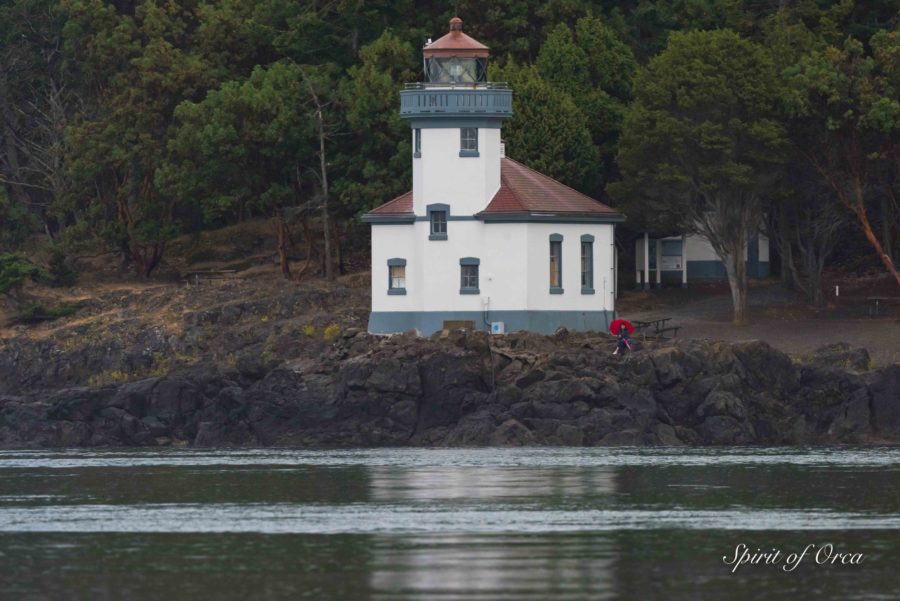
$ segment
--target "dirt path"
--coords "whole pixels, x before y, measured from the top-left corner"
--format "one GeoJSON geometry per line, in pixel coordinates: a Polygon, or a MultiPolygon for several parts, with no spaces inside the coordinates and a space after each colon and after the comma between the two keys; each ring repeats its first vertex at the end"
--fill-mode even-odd
{"type": "Polygon", "coordinates": [[[900,319],[894,315],[877,318],[866,317],[865,299],[845,300],[818,311],[811,309],[796,295],[773,284],[754,287],[750,291],[751,326],[738,327],[731,324],[731,299],[727,289],[717,286],[684,290],[668,289],[623,293],[618,308],[621,316],[630,319],[645,320],[649,318],[672,317],[672,325],[682,326],[678,337],[731,341],[762,340],[790,355],[807,355],[824,345],[840,342],[865,348],[869,351],[874,367],[900,363],[900,319]]]}

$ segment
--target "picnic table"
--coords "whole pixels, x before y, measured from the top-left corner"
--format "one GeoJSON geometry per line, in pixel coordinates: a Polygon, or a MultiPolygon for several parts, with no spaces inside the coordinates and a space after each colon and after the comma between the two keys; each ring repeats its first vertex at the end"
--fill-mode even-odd
{"type": "Polygon", "coordinates": [[[870,297],[867,297],[867,301],[869,310],[869,315],[872,317],[879,317],[879,312],[880,306],[888,303],[893,300],[891,297],[874,296],[870,297]]]}
{"type": "Polygon", "coordinates": [[[639,334],[643,340],[652,339],[659,340],[666,339],[669,333],[671,338],[676,337],[680,326],[667,326],[668,322],[673,318],[667,317],[660,317],[660,318],[644,320],[634,320],[630,323],[636,328],[636,334],[639,334]]]}

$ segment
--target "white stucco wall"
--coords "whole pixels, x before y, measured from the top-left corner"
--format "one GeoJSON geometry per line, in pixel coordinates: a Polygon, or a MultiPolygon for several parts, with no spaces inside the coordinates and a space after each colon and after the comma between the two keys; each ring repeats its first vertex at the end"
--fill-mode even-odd
{"type": "Polygon", "coordinates": [[[436,203],[449,204],[451,216],[472,215],[483,209],[500,187],[500,129],[478,128],[479,157],[460,157],[460,128],[422,128],[421,158],[413,159],[414,213],[424,216],[427,205],[436,203]]]}
{"type": "MultiPolygon", "coordinates": [[[[697,235],[689,235],[687,238],[687,260],[691,261],[704,260],[720,260],[711,245],[705,237],[697,235]]],[[[758,234],[759,248],[759,253],[758,260],[761,262],[768,262],[770,258],[769,239],[762,234],[758,234]]],[[[747,260],[747,248],[744,249],[744,259],[747,260]]]]}
{"type": "Polygon", "coordinates": [[[698,235],[688,235],[686,239],[686,261],[715,261],[720,260],[712,246],[706,238],[698,235]]]}
{"type": "Polygon", "coordinates": [[[416,252],[415,241],[409,232],[413,226],[409,225],[378,225],[371,228],[372,241],[371,245],[372,261],[371,276],[372,298],[372,310],[421,311],[422,299],[413,294],[398,296],[388,296],[389,271],[387,261],[392,258],[406,258],[406,289],[414,291],[421,288],[422,272],[422,262],[415,260],[416,252]]]}
{"type": "Polygon", "coordinates": [[[614,309],[614,274],[613,225],[602,224],[486,223],[474,220],[448,222],[448,237],[447,241],[429,240],[429,222],[420,220],[410,225],[372,225],[372,311],[483,311],[486,305],[490,310],[567,310],[594,311],[614,309]],[[554,233],[563,234],[563,294],[549,294],[549,236],[554,233]],[[594,235],[594,295],[581,294],[581,237],[584,233],[594,235]],[[479,295],[460,295],[460,261],[463,256],[479,258],[479,295]],[[390,258],[406,258],[407,295],[388,295],[388,262],[390,258]]]}
{"type": "Polygon", "coordinates": [[[528,307],[533,310],[612,310],[614,305],[613,262],[613,226],[608,224],[570,224],[528,223],[528,307]],[[594,235],[594,295],[581,294],[581,237],[585,234],[594,235]],[[562,282],[563,294],[550,294],[550,276],[549,239],[552,234],[563,235],[562,250],[562,282]]]}

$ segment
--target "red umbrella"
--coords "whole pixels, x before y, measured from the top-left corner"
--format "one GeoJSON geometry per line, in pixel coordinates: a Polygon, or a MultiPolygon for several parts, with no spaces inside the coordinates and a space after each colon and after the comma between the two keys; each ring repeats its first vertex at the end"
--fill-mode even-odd
{"type": "Polygon", "coordinates": [[[632,324],[628,321],[623,319],[618,319],[613,321],[610,325],[610,332],[614,335],[618,335],[620,331],[623,326],[632,334],[634,333],[634,328],[632,324]]]}

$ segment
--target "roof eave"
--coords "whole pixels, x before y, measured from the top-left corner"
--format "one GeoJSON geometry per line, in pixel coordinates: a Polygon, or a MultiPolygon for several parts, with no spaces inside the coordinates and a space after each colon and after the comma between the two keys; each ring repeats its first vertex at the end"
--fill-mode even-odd
{"type": "Polygon", "coordinates": [[[457,57],[462,58],[490,58],[490,52],[488,48],[435,48],[427,47],[422,53],[425,59],[438,57],[443,58],[457,57]]]}
{"type": "Polygon", "coordinates": [[[495,223],[540,222],[563,223],[620,223],[625,221],[626,217],[619,213],[572,213],[560,212],[556,213],[544,212],[501,212],[491,213],[482,211],[474,216],[482,221],[495,223]]]}
{"type": "Polygon", "coordinates": [[[374,213],[370,212],[365,214],[361,217],[361,221],[365,223],[386,225],[384,224],[410,224],[415,222],[415,215],[412,213],[396,213],[392,214],[388,213],[374,213]]]}

